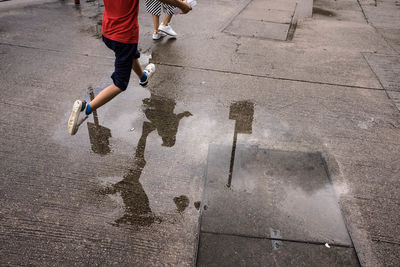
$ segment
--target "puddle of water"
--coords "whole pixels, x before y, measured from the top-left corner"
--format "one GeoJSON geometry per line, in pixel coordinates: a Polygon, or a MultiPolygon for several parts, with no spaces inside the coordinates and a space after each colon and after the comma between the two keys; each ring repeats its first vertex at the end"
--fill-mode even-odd
{"type": "Polygon", "coordinates": [[[233,140],[231,156],[229,174],[227,186],[229,188],[231,185],[232,179],[233,169],[235,158],[235,153],[237,141],[237,136],[240,132],[240,134],[252,134],[252,126],[254,114],[254,103],[247,101],[236,102],[231,104],[230,108],[229,117],[230,120],[235,120],[235,124],[233,140]]]}
{"type": "Polygon", "coordinates": [[[210,146],[210,151],[208,164],[205,202],[209,208],[204,214],[202,220],[202,231],[236,234],[265,237],[268,227],[280,230],[283,238],[293,240],[327,242],[341,244],[351,244],[334,192],[326,173],[323,161],[319,153],[309,153],[293,151],[285,151],[261,149],[255,146],[251,147],[241,145],[236,147],[236,154],[230,189],[226,188],[226,170],[229,164],[230,148],[225,146],[210,146]]]}
{"type": "MultiPolygon", "coordinates": [[[[109,139],[111,136],[111,131],[110,129],[100,125],[99,122],[97,111],[93,111],[93,115],[94,123],[88,122],[87,123],[88,130],[89,134],[90,144],[91,142],[91,148],[93,152],[101,155],[105,155],[111,152],[110,146],[109,139]]],[[[88,92],[89,90],[90,99],[93,100],[94,98],[94,91],[92,87],[89,87],[88,92]]]]}
{"type": "Polygon", "coordinates": [[[123,180],[117,183],[107,187],[100,191],[104,195],[111,195],[120,194],[121,197],[125,206],[124,215],[116,220],[115,221],[115,225],[124,224],[129,224],[141,226],[148,226],[157,221],[161,223],[161,219],[154,215],[151,210],[148,197],[139,180],[146,163],[144,156],[147,138],[150,132],[154,130],[148,123],[143,123],[142,135],[138,143],[134,158],[134,163],[131,169],[123,176],[123,180]]]}
{"type": "Polygon", "coordinates": [[[198,201],[194,202],[194,206],[198,211],[200,209],[201,201],[198,201]]]}
{"type": "Polygon", "coordinates": [[[313,7],[313,14],[316,14],[324,16],[329,16],[331,17],[336,16],[336,13],[332,12],[333,11],[326,10],[321,8],[313,7]]]}
{"type": "Polygon", "coordinates": [[[185,111],[175,115],[174,111],[176,103],[174,100],[163,97],[151,94],[150,98],[143,99],[143,109],[146,117],[162,139],[162,146],[171,147],[175,145],[176,140],[176,136],[180,122],[183,118],[193,116],[189,111],[185,111]]]}
{"type": "Polygon", "coordinates": [[[176,206],[179,213],[183,213],[183,211],[187,208],[189,204],[189,200],[187,196],[183,195],[182,195],[178,197],[175,197],[173,200],[176,206]]]}
{"type": "MultiPolygon", "coordinates": [[[[157,132],[162,140],[162,146],[171,147],[175,145],[178,130],[180,121],[184,118],[192,115],[188,110],[177,114],[173,112],[177,103],[171,99],[152,94],[148,97],[143,99],[142,110],[147,121],[142,122],[141,133],[134,156],[133,165],[123,177],[121,181],[106,187],[101,192],[102,195],[112,195],[119,194],[123,201],[125,207],[123,216],[115,220],[115,225],[126,224],[141,226],[148,226],[156,222],[160,223],[162,219],[154,214],[151,209],[149,199],[140,181],[140,178],[146,165],[145,153],[148,136],[153,132],[157,132]]],[[[187,196],[182,195],[173,199],[177,207],[178,212],[181,213],[189,206],[189,200],[187,196]]],[[[108,134],[106,137],[111,137],[111,131],[106,127],[108,134]]],[[[100,143],[104,138],[97,139],[96,144],[100,143]]],[[[98,124],[96,129],[102,129],[98,124]]],[[[100,137],[92,135],[91,138],[100,137]]],[[[97,120],[95,119],[95,126],[97,120]]],[[[91,131],[89,128],[89,135],[91,131]]]]}

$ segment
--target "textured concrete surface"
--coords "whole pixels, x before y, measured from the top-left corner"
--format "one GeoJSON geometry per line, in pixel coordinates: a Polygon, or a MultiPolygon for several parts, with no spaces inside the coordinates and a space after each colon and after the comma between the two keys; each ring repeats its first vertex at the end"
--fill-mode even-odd
{"type": "MultiPolygon", "coordinates": [[[[326,162],[327,173],[358,259],[362,266],[396,266],[400,264],[399,186],[400,146],[398,92],[384,87],[382,80],[365,58],[365,54],[398,56],[398,5],[379,1],[377,6],[390,20],[374,24],[367,12],[378,11],[366,1],[347,0],[333,1],[322,0],[314,1],[314,15],[298,24],[292,40],[287,42],[232,36],[222,31],[248,2],[243,0],[225,1],[204,0],[188,15],[174,16],[172,25],[179,35],[177,39],[167,38],[157,42],[151,40],[152,22],[141,1],[140,23],[141,27],[140,46],[143,54],[150,54],[158,69],[147,89],[140,88],[134,75],[126,92],[98,110],[97,121],[91,118],[73,138],[67,134],[66,125],[72,103],[77,98],[90,99],[88,88],[93,87],[96,94],[109,83],[113,67],[113,55],[98,38],[102,8],[97,1],[84,3],[77,9],[71,1],[38,2],[28,5],[2,6],[13,1],[0,2],[0,67],[1,87],[0,118],[0,197],[0,257],[2,265],[169,265],[190,266],[196,263],[207,166],[210,144],[222,147],[231,147],[236,123],[231,116],[231,104],[246,101],[254,104],[251,134],[237,134],[237,146],[256,146],[263,150],[288,151],[298,153],[319,153],[326,162]]],[[[223,242],[231,244],[224,252],[239,262],[254,250],[265,264],[273,259],[286,264],[297,262],[318,265],[316,255],[324,257],[333,265],[354,264],[355,255],[352,247],[330,247],[341,252],[332,253],[324,246],[283,241],[282,257],[277,257],[268,236],[259,242],[235,240],[236,236],[216,237],[204,237],[205,243],[200,242],[199,264],[207,264],[214,255],[206,246],[223,242]]],[[[256,167],[264,166],[262,160],[256,167]]]]}
{"type": "Polygon", "coordinates": [[[297,266],[359,266],[355,253],[351,248],[333,247],[328,248],[324,245],[302,244],[291,242],[282,242],[282,248],[275,250],[272,249],[271,241],[260,239],[256,240],[244,237],[230,236],[207,234],[202,234],[200,238],[200,246],[199,250],[198,266],[297,266]]]}

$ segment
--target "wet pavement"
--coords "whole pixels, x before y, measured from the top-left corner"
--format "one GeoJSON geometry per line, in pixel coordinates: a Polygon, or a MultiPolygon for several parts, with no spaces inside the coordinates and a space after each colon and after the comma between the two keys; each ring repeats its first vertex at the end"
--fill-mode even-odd
{"type": "MultiPolygon", "coordinates": [[[[396,36],[386,40],[363,15],[376,10],[369,6],[363,11],[355,0],[336,1],[314,0],[314,18],[300,19],[290,41],[233,35],[224,31],[250,14],[262,20],[263,13],[256,8],[260,1],[202,1],[190,15],[173,17],[173,26],[180,36],[155,42],[151,40],[152,22],[141,1],[141,27],[140,46],[143,62],[155,62],[157,70],[147,89],[140,87],[133,75],[128,90],[97,111],[73,138],[67,134],[66,124],[73,101],[78,98],[89,100],[109,84],[113,66],[113,56],[99,38],[102,5],[97,1],[82,1],[81,8],[75,8],[72,1],[32,1],[23,6],[11,0],[0,4],[0,55],[1,93],[0,194],[0,258],[3,265],[101,265],[134,266],[138,265],[219,266],[241,265],[330,266],[397,266],[400,262],[399,193],[400,115],[396,100],[398,56],[396,36]]],[[[271,6],[274,21],[285,24],[290,13],[271,6]]]]}

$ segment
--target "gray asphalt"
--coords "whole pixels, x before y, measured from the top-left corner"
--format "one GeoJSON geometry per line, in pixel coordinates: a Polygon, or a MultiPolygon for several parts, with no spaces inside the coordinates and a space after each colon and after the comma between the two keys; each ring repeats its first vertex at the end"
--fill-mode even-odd
{"type": "Polygon", "coordinates": [[[192,266],[259,266],[283,265],[288,266],[400,266],[400,6],[397,0],[370,1],[344,0],[336,1],[314,0],[312,17],[306,17],[309,1],[201,0],[191,13],[174,17],[172,24],[180,36],[153,42],[151,16],[145,13],[143,0],[140,4],[140,47],[143,63],[155,62],[157,70],[146,89],[139,86],[134,74],[127,90],[102,108],[72,137],[67,133],[67,122],[74,99],[90,99],[89,87],[96,94],[109,84],[114,62],[112,53],[100,40],[102,7],[99,1],[82,1],[79,8],[71,1],[34,1],[13,0],[0,3],[0,75],[1,79],[0,126],[0,265],[105,266],[192,266]]]}

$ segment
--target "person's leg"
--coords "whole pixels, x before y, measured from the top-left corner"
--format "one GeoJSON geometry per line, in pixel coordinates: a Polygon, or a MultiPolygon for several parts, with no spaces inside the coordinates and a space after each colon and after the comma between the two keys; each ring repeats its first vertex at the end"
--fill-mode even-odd
{"type": "Polygon", "coordinates": [[[168,35],[173,36],[177,36],[177,34],[172,28],[170,24],[169,24],[172,18],[174,7],[166,4],[162,4],[163,9],[166,14],[163,21],[158,28],[161,32],[163,32],[168,35]]]}
{"type": "Polygon", "coordinates": [[[154,29],[154,33],[156,34],[160,31],[158,30],[159,24],[159,16],[157,15],[152,14],[153,22],[154,29]]]}
{"type": "Polygon", "coordinates": [[[138,58],[136,58],[133,63],[132,68],[133,70],[139,78],[142,78],[144,74],[143,70],[139,62],[138,58]]]}
{"type": "Polygon", "coordinates": [[[154,40],[158,40],[164,36],[165,36],[165,34],[158,31],[159,24],[159,20],[161,13],[161,2],[157,0],[145,0],[145,4],[146,12],[150,13],[152,15],[154,31],[153,30],[152,39],[154,40]]]}
{"type": "Polygon", "coordinates": [[[149,79],[155,71],[155,65],[151,63],[146,66],[144,70],[142,68],[140,64],[138,59],[135,59],[133,63],[132,68],[138,77],[139,79],[139,84],[144,87],[146,87],[149,79]]]}
{"type": "MultiPolygon", "coordinates": [[[[166,14],[162,23],[163,25],[167,26],[170,22],[172,18],[172,14],[166,14]]],[[[157,28],[158,30],[158,27],[157,28]]]]}
{"type": "Polygon", "coordinates": [[[116,86],[116,85],[113,84],[107,87],[98,94],[89,104],[90,108],[93,110],[95,110],[102,106],[108,102],[120,93],[123,92],[121,89],[116,86]]]}
{"type": "Polygon", "coordinates": [[[144,70],[142,68],[139,61],[140,56],[140,52],[137,49],[137,44],[136,46],[136,50],[134,54],[134,59],[132,65],[132,69],[138,77],[139,79],[139,84],[144,87],[146,87],[149,79],[155,71],[155,65],[151,63],[146,66],[144,70]]]}
{"type": "Polygon", "coordinates": [[[101,92],[87,105],[85,101],[77,100],[74,102],[71,114],[68,123],[68,130],[71,135],[75,135],[79,127],[92,111],[97,109],[112,99],[127,88],[132,70],[133,62],[137,56],[137,44],[126,44],[117,42],[103,37],[103,40],[107,46],[115,52],[115,70],[111,77],[113,81],[113,85],[110,85],[101,92]]]}

